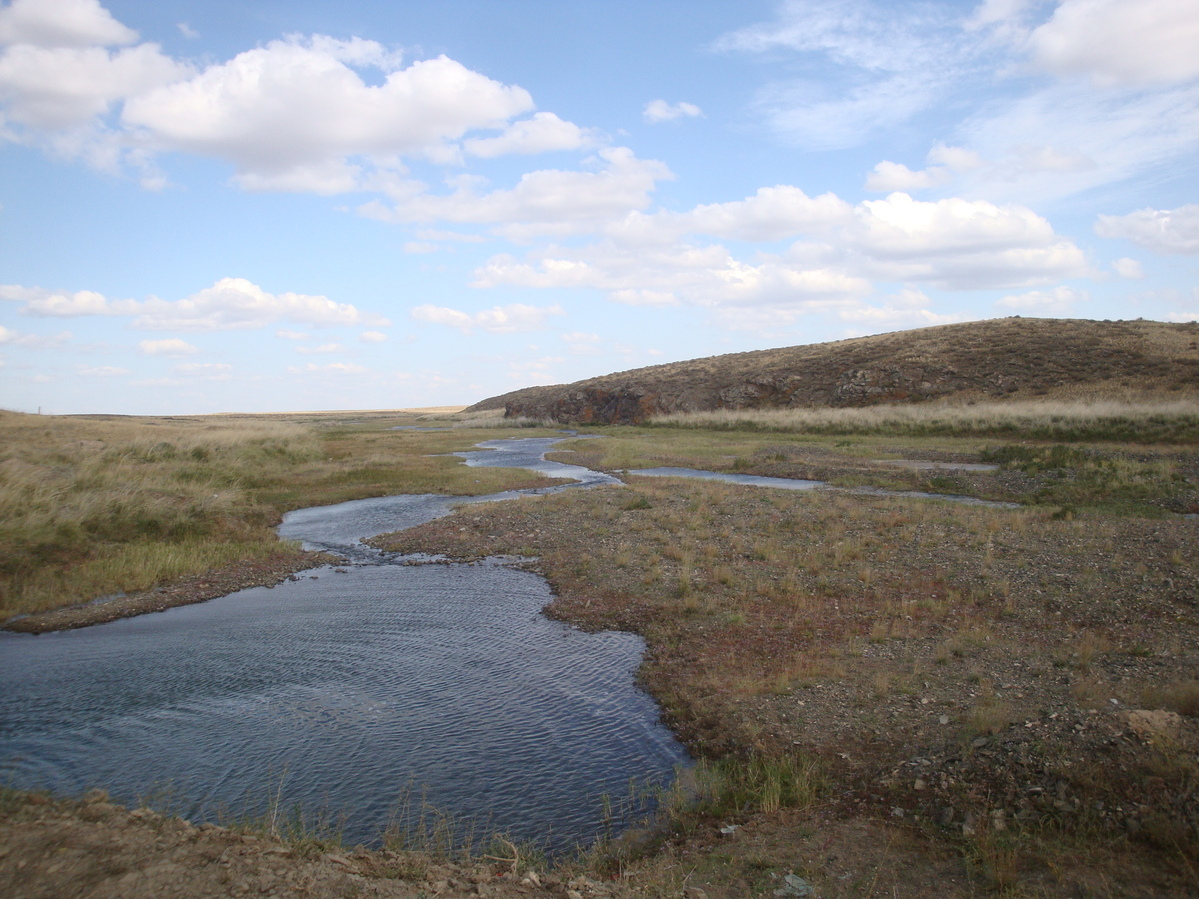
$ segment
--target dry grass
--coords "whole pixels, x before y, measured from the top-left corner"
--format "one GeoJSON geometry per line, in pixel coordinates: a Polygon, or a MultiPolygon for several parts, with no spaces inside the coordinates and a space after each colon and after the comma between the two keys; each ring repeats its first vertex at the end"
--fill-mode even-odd
{"type": "Polygon", "coordinates": [[[479,439],[466,430],[449,433],[386,430],[403,419],[396,416],[347,422],[335,417],[208,417],[186,418],[50,417],[0,412],[0,539],[7,549],[0,564],[0,618],[82,602],[104,595],[147,588],[242,560],[275,556],[282,550],[273,529],[284,510],[396,492],[486,493],[537,481],[527,473],[494,469],[466,469],[457,458],[431,454],[467,448],[479,439]]]}
{"type": "Polygon", "coordinates": [[[945,402],[848,408],[726,409],[655,416],[648,424],[659,427],[724,430],[742,430],[824,435],[853,434],[989,436],[1021,435],[1040,440],[1135,440],[1139,442],[1195,442],[1199,437],[1199,401],[1192,399],[1143,402],[1103,400],[988,402],[971,403],[945,402]]]}

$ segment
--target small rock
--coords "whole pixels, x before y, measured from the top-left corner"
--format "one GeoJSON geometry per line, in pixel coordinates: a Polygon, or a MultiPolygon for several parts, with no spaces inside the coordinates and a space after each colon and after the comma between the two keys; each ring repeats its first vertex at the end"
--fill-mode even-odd
{"type": "Polygon", "coordinates": [[[720,828],[719,831],[721,835],[728,837],[734,836],[739,829],[738,825],[732,824],[734,825],[728,825],[720,828]]]}
{"type": "Polygon", "coordinates": [[[941,715],[938,720],[940,725],[945,725],[949,724],[949,717],[946,715],[941,715]]]}
{"type": "Polygon", "coordinates": [[[899,807],[895,807],[891,809],[891,816],[898,818],[902,818],[904,815],[904,810],[899,807]]]}
{"type": "Polygon", "coordinates": [[[568,889],[566,892],[567,899],[583,899],[582,894],[576,890],[568,889]]]}
{"type": "Polygon", "coordinates": [[[926,789],[927,785],[926,781],[922,778],[917,778],[914,783],[913,789],[917,791],[922,791],[926,789]]]}
{"type": "Polygon", "coordinates": [[[786,897],[786,899],[804,899],[815,895],[815,887],[803,878],[793,874],[789,873],[784,878],[784,886],[780,889],[774,891],[773,895],[779,897],[786,897]]]}
{"type": "Polygon", "coordinates": [[[696,887],[688,887],[684,889],[684,899],[708,899],[707,893],[703,889],[696,887]]]}
{"type": "Polygon", "coordinates": [[[525,873],[524,880],[528,881],[529,885],[536,887],[541,886],[541,881],[536,871],[531,869],[525,873]]]}

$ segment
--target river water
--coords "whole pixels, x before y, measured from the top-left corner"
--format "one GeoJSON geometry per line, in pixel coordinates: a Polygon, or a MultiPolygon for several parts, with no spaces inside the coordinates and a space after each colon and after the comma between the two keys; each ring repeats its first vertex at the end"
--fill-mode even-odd
{"type": "MultiPolygon", "coordinates": [[[[439,496],[396,496],[288,513],[279,534],[346,557],[341,567],[316,569],[275,587],[250,589],[208,602],[79,630],[36,636],[0,634],[0,780],[12,786],[76,794],[100,786],[122,803],[150,798],[195,821],[262,814],[275,796],[306,809],[344,815],[344,837],[369,843],[406,805],[411,814],[424,802],[460,820],[474,822],[480,836],[500,831],[558,852],[589,841],[605,824],[606,796],[618,801],[629,795],[631,783],[666,783],[688,756],[659,721],[657,707],[632,681],[644,648],[641,638],[623,633],[585,634],[540,614],[552,597],[545,580],[499,563],[412,565],[363,545],[360,539],[430,521],[463,502],[439,496]]],[[[552,438],[492,443],[500,449],[464,454],[468,464],[528,467],[587,485],[616,481],[605,475],[540,459],[552,438]]],[[[514,492],[467,500],[481,503],[521,495],[514,492]]]]}

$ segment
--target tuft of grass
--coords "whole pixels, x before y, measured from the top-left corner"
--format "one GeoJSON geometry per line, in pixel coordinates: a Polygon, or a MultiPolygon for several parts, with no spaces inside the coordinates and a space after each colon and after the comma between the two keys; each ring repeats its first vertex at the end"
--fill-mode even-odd
{"type": "Polygon", "coordinates": [[[1143,702],[1147,708],[1168,710],[1184,716],[1199,718],[1199,680],[1192,679],[1175,682],[1168,685],[1152,688],[1146,691],[1143,697],[1143,702]]]}

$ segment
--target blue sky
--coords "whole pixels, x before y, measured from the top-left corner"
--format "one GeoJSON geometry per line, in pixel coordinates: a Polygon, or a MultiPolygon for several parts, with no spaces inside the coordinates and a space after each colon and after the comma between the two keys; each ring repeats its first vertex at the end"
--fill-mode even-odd
{"type": "Polygon", "coordinates": [[[1177,321],[1199,320],[1199,6],[1192,0],[1104,0],[628,2],[621,0],[432,0],[426,2],[14,0],[0,6],[0,407],[25,411],[147,414],[385,408],[465,403],[532,384],[557,383],[662,362],[1008,315],[1177,321]]]}

